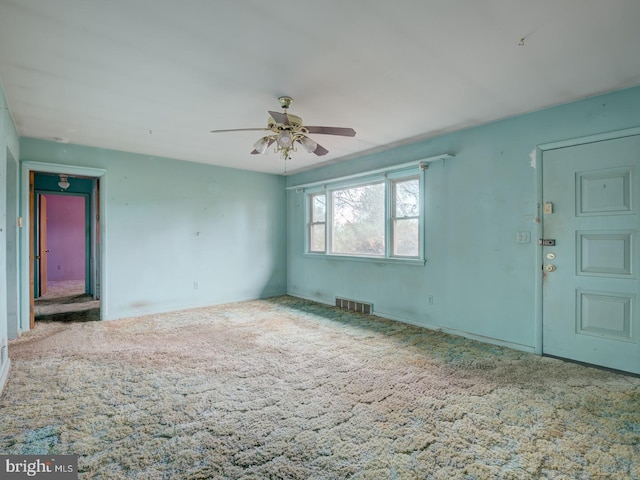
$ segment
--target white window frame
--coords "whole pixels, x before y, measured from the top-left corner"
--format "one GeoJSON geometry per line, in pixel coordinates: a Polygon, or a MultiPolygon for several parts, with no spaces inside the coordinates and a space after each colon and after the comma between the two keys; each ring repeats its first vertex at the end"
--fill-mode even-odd
{"type": "Polygon", "coordinates": [[[305,188],[305,246],[304,253],[310,257],[354,260],[359,261],[400,263],[415,265],[424,265],[426,261],[425,256],[425,196],[424,192],[425,186],[424,175],[427,165],[422,163],[415,163],[412,167],[386,171],[378,174],[357,176],[357,179],[339,180],[305,188]],[[331,242],[332,238],[333,210],[332,191],[373,184],[383,182],[385,186],[385,198],[384,202],[385,214],[385,250],[383,255],[361,255],[333,253],[331,242]],[[419,247],[417,256],[411,256],[393,255],[394,237],[394,230],[393,226],[395,201],[395,184],[416,177],[419,182],[419,211],[418,220],[419,247]],[[325,230],[325,252],[318,252],[310,250],[311,204],[313,197],[324,193],[326,205],[325,230]]]}
{"type": "Polygon", "coordinates": [[[405,175],[389,178],[386,190],[388,197],[388,205],[386,215],[388,230],[387,235],[388,243],[387,241],[388,256],[391,258],[414,259],[419,259],[423,258],[422,252],[424,252],[424,197],[422,176],[419,172],[418,174],[406,175],[409,172],[403,172],[405,175]],[[418,254],[414,256],[402,255],[398,255],[394,254],[396,243],[396,233],[395,226],[396,220],[410,220],[412,219],[418,220],[418,254]],[[410,216],[397,217],[395,213],[397,204],[396,185],[409,180],[417,180],[419,191],[418,204],[419,210],[418,215],[410,216]]]}
{"type": "Polygon", "coordinates": [[[306,199],[307,211],[307,221],[305,222],[307,225],[306,231],[307,233],[306,240],[307,253],[320,254],[325,254],[327,251],[327,228],[328,209],[326,192],[317,191],[308,194],[306,199]],[[325,236],[324,241],[324,250],[312,250],[311,247],[313,226],[324,225],[325,236]],[[325,200],[325,213],[323,221],[314,221],[313,205],[314,198],[319,196],[324,194],[325,200]]]}

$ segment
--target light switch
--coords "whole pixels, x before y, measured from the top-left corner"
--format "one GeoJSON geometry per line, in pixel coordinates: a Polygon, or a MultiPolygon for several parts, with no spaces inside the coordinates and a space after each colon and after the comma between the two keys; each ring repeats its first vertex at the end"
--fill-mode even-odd
{"type": "Polygon", "coordinates": [[[544,204],[543,213],[546,214],[553,214],[553,203],[551,202],[545,202],[544,204]]]}
{"type": "Polygon", "coordinates": [[[517,235],[516,242],[522,244],[530,243],[530,232],[526,231],[520,231],[522,232],[517,232],[517,235]]]}

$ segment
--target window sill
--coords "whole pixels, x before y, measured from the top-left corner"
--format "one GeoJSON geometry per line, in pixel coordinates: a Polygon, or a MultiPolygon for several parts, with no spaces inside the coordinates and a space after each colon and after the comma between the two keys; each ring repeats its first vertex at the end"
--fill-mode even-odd
{"type": "Polygon", "coordinates": [[[352,261],[379,264],[391,264],[413,266],[424,266],[426,263],[426,259],[416,258],[377,257],[343,255],[316,253],[305,253],[302,255],[306,258],[323,259],[333,261],[352,261]]]}

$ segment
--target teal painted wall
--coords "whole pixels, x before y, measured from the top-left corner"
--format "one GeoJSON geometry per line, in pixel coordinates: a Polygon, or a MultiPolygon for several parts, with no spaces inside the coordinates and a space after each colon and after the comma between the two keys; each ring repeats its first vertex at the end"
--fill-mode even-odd
{"type": "Polygon", "coordinates": [[[21,138],[21,161],[34,161],[105,169],[107,173],[100,183],[106,194],[105,216],[102,220],[104,229],[106,282],[102,287],[104,307],[108,319],[182,309],[283,294],[286,290],[286,230],[284,177],[219,167],[170,159],[26,138],[21,138]]]}
{"type": "Polygon", "coordinates": [[[446,153],[453,154],[455,158],[433,162],[427,171],[425,196],[426,228],[425,234],[427,263],[424,267],[321,258],[304,255],[305,217],[304,193],[288,190],[287,219],[288,225],[287,286],[288,293],[332,304],[336,296],[371,302],[377,314],[410,323],[450,330],[531,351],[536,346],[537,232],[537,169],[531,165],[531,152],[540,144],[640,126],[640,88],[632,88],[397,147],[393,149],[289,176],[286,185],[292,186],[339,177],[446,153]],[[531,232],[531,244],[516,244],[516,234],[521,231],[531,232]],[[429,305],[428,296],[433,296],[433,303],[429,305]]]}
{"type": "Polygon", "coordinates": [[[18,304],[17,277],[17,236],[16,219],[18,195],[17,160],[19,156],[19,142],[16,127],[11,117],[3,90],[0,85],[0,391],[7,377],[9,366],[7,343],[10,336],[9,325],[10,320],[13,326],[17,326],[18,304]]]}
{"type": "Polygon", "coordinates": [[[93,184],[93,180],[82,178],[74,178],[69,181],[70,185],[66,190],[62,190],[58,185],[60,179],[58,175],[48,174],[36,174],[34,180],[34,187],[35,191],[48,192],[59,192],[81,194],[85,194],[90,195],[92,192],[93,184]]]}
{"type": "MultiPolygon", "coordinates": [[[[413,143],[290,176],[285,180],[289,186],[362,172],[445,153],[455,154],[455,158],[432,163],[426,174],[426,266],[416,266],[319,258],[304,255],[304,196],[292,190],[285,194],[283,177],[108,150],[23,138],[19,146],[14,124],[4,108],[0,152],[0,166],[5,172],[7,148],[22,160],[107,169],[102,186],[106,191],[104,227],[108,262],[105,301],[109,319],[288,293],[330,303],[338,296],[373,302],[375,313],[406,322],[455,331],[530,350],[534,348],[537,277],[536,215],[538,170],[531,165],[531,152],[540,144],[640,126],[640,88],[633,88],[413,143]],[[532,243],[516,244],[516,232],[530,231],[532,243]]],[[[7,290],[4,263],[2,281],[0,292],[7,290]]],[[[0,324],[0,337],[6,332],[6,321],[0,324]]],[[[5,249],[1,249],[0,258],[5,263],[5,249]]]]}

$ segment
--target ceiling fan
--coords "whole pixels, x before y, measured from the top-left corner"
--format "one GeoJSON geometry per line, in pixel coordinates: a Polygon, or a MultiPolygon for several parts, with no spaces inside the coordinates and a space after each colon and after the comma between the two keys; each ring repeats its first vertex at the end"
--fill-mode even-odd
{"type": "Polygon", "coordinates": [[[242,131],[264,131],[269,132],[254,144],[251,154],[263,154],[269,146],[275,143],[277,152],[281,153],[282,157],[286,160],[290,159],[291,152],[296,151],[296,143],[302,145],[307,152],[322,156],[328,153],[327,149],[317,143],[307,135],[312,134],[322,134],[354,137],[356,133],[354,129],[338,127],[308,126],[304,125],[301,117],[287,113],[293,99],[287,96],[282,96],[278,98],[284,112],[268,111],[269,117],[266,128],[251,128],[212,130],[211,133],[242,131]]]}

